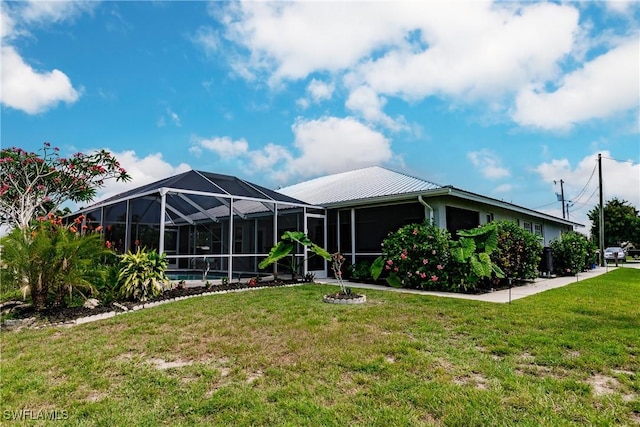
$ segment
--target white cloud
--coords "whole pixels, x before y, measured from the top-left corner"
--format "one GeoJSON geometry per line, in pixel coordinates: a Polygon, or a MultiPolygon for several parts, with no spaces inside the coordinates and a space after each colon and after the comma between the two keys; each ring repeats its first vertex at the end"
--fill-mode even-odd
{"type": "MultiPolygon", "coordinates": [[[[519,124],[557,129],[595,118],[603,118],[638,106],[638,37],[635,33],[629,43],[609,51],[575,71],[563,77],[563,68],[568,63],[580,65],[590,50],[607,37],[588,38],[590,22],[580,23],[580,5],[568,2],[550,3],[497,2],[482,0],[459,2],[376,2],[364,4],[357,2],[240,2],[224,7],[218,17],[225,27],[225,37],[236,44],[237,49],[230,59],[232,66],[242,77],[267,81],[274,88],[289,80],[302,80],[315,73],[329,73],[335,82],[344,84],[350,93],[346,107],[371,123],[395,124],[406,130],[402,120],[392,120],[384,112],[386,97],[397,97],[412,103],[428,97],[441,97],[454,104],[484,103],[493,111],[500,113],[510,112],[511,118],[519,124]],[[583,102],[595,96],[599,102],[583,102]],[[548,87],[559,89],[547,94],[548,87]]],[[[627,14],[635,7],[633,2],[607,2],[605,8],[627,14]]],[[[302,98],[297,101],[299,108],[306,109],[312,100],[302,98]]]]}
{"type": "Polygon", "coordinates": [[[269,178],[281,183],[287,182],[294,177],[305,177],[338,172],[389,162],[394,160],[389,141],[385,136],[352,118],[325,117],[315,120],[307,120],[299,119],[293,126],[295,152],[284,146],[271,143],[258,150],[249,150],[249,144],[243,139],[235,141],[227,137],[216,137],[209,139],[199,139],[196,144],[190,151],[194,154],[200,154],[202,149],[212,151],[224,158],[238,158],[248,163],[248,170],[267,174],[269,178]]]}
{"type": "Polygon", "coordinates": [[[517,97],[516,110],[513,115],[514,120],[523,125],[540,127],[546,129],[567,129],[577,123],[593,119],[605,118],[615,113],[638,108],[640,101],[640,43],[638,37],[634,36],[626,40],[618,46],[585,64],[583,68],[565,76],[559,88],[553,92],[547,92],[530,87],[522,91],[517,97]]]}
{"type": "Polygon", "coordinates": [[[80,96],[79,90],[73,87],[69,78],[65,73],[57,69],[50,71],[36,70],[23,59],[11,42],[20,36],[29,35],[29,28],[36,26],[40,27],[52,23],[59,23],[67,20],[71,20],[83,13],[92,11],[97,2],[57,2],[28,1],[30,2],[16,2],[9,5],[4,2],[0,20],[2,40],[2,86],[1,101],[5,106],[23,111],[29,114],[38,114],[54,107],[61,102],[70,104],[76,102],[80,96]]]}
{"type": "Polygon", "coordinates": [[[314,79],[313,78],[307,87],[307,91],[310,95],[312,100],[317,103],[322,101],[331,99],[335,87],[333,83],[327,83],[314,79]]]}
{"type": "Polygon", "coordinates": [[[130,150],[122,152],[111,152],[114,157],[118,160],[120,164],[133,179],[128,182],[115,182],[115,180],[109,180],[105,181],[105,187],[99,190],[96,201],[102,200],[115,195],[152,182],[190,170],[192,169],[188,164],[184,163],[174,166],[163,159],[161,153],[151,154],[143,158],[138,157],[135,151],[130,150]]]}
{"type": "Polygon", "coordinates": [[[97,6],[98,2],[92,1],[49,1],[31,0],[24,3],[20,11],[21,19],[29,23],[55,23],[73,19],[83,13],[92,11],[97,6]]]}
{"type": "Polygon", "coordinates": [[[495,193],[509,193],[513,191],[514,186],[511,184],[501,184],[492,191],[495,193]]]}
{"type": "Polygon", "coordinates": [[[605,3],[607,9],[613,12],[624,15],[630,15],[632,18],[632,12],[637,5],[637,0],[606,0],[605,3]]]}
{"type": "Polygon", "coordinates": [[[517,7],[512,4],[506,4],[502,7],[485,2],[474,2],[464,3],[464,13],[461,13],[461,3],[438,3],[429,14],[423,14],[419,30],[424,49],[406,48],[389,51],[379,59],[367,61],[356,71],[356,75],[380,93],[395,94],[411,101],[433,95],[453,96],[465,102],[477,99],[497,99],[516,90],[526,83],[551,79],[559,74],[558,61],[570,53],[578,27],[578,13],[574,8],[550,4],[536,4],[517,7]],[[555,23],[549,27],[548,22],[555,23]]]}
{"type": "Polygon", "coordinates": [[[196,44],[202,47],[206,54],[209,55],[216,53],[220,47],[220,42],[219,37],[215,30],[210,27],[200,26],[195,34],[191,36],[191,40],[196,44]]]}
{"type": "Polygon", "coordinates": [[[481,149],[483,150],[468,153],[467,156],[471,162],[482,174],[485,178],[492,179],[498,179],[510,176],[510,172],[507,168],[503,167],[499,158],[496,154],[486,149],[481,149]]]}
{"type": "Polygon", "coordinates": [[[494,97],[508,91],[516,90],[525,83],[553,78],[559,73],[557,62],[570,53],[578,28],[578,12],[574,7],[551,4],[496,4],[489,1],[467,2],[411,2],[337,3],[308,2],[302,3],[262,3],[254,2],[234,4],[227,16],[229,38],[247,49],[251,54],[235,59],[239,68],[252,75],[266,73],[272,81],[303,78],[316,71],[340,72],[357,67],[354,84],[367,84],[379,93],[400,95],[407,99],[418,99],[435,94],[494,97]]]}
{"type": "Polygon", "coordinates": [[[325,117],[317,120],[298,120],[292,129],[295,135],[294,144],[301,154],[289,163],[288,169],[292,175],[301,176],[310,176],[344,171],[387,162],[392,160],[392,153],[390,147],[390,141],[383,135],[352,118],[325,117]]]}
{"type": "Polygon", "coordinates": [[[368,86],[361,86],[352,90],[345,104],[348,109],[360,115],[368,122],[375,124],[379,124],[391,130],[397,131],[407,127],[402,117],[397,120],[394,120],[383,112],[384,105],[386,104],[386,99],[380,96],[368,86]]]}
{"type": "Polygon", "coordinates": [[[365,4],[338,2],[234,2],[229,5],[220,20],[226,24],[226,37],[250,51],[249,56],[239,56],[232,59],[235,69],[246,77],[267,72],[273,85],[284,79],[300,79],[317,70],[338,71],[353,65],[370,52],[380,47],[401,42],[411,20],[405,25],[405,18],[411,18],[405,3],[388,3],[376,2],[365,4]]]}
{"type": "Polygon", "coordinates": [[[247,141],[243,139],[237,140],[233,140],[228,137],[215,137],[210,139],[199,139],[196,143],[196,147],[202,149],[206,149],[214,152],[223,158],[231,158],[245,155],[248,151],[248,145],[247,141]]]}
{"type": "Polygon", "coordinates": [[[62,71],[55,69],[49,72],[38,72],[26,63],[12,46],[2,46],[2,86],[1,101],[5,106],[24,111],[29,114],[37,114],[56,106],[59,102],[74,103],[80,96],[78,91],[74,89],[68,77],[62,71]]]}

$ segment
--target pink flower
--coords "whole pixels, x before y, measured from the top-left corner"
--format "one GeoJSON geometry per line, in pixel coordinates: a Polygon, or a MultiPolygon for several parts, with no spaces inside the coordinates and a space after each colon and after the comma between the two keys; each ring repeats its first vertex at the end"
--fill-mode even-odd
{"type": "Polygon", "coordinates": [[[394,267],[393,271],[394,270],[396,272],[400,271],[399,270],[398,267],[394,267]]]}
{"type": "Polygon", "coordinates": [[[431,278],[431,280],[435,282],[436,281],[438,280],[438,276],[434,275],[432,275],[431,278]]]}
{"type": "Polygon", "coordinates": [[[423,261],[422,261],[425,266],[429,261],[428,260],[428,259],[423,259],[423,261]]]}
{"type": "Polygon", "coordinates": [[[388,265],[386,265],[385,268],[386,270],[390,270],[392,268],[388,265]]]}
{"type": "Polygon", "coordinates": [[[438,270],[442,270],[444,267],[442,265],[438,264],[437,267],[438,270]]]}
{"type": "Polygon", "coordinates": [[[406,254],[404,253],[401,254],[401,259],[403,259],[403,260],[407,258],[406,254]]]}
{"type": "Polygon", "coordinates": [[[416,229],[414,229],[413,234],[413,235],[417,235],[418,234],[418,230],[416,229]]]}
{"type": "Polygon", "coordinates": [[[390,259],[388,260],[387,261],[388,266],[389,265],[393,265],[393,261],[390,259]]]}

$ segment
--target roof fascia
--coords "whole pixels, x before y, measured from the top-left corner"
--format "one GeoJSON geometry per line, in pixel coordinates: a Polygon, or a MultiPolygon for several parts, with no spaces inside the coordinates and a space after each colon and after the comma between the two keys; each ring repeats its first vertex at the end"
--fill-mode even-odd
{"type": "Polygon", "coordinates": [[[580,227],[586,227],[582,224],[578,223],[556,217],[510,203],[472,193],[453,187],[449,187],[449,194],[456,197],[491,205],[528,215],[568,225],[580,227]]]}
{"type": "Polygon", "coordinates": [[[413,192],[382,196],[360,199],[329,203],[325,204],[325,208],[342,208],[362,206],[381,203],[397,202],[417,198],[420,194],[424,197],[430,197],[449,194],[448,188],[437,188],[439,189],[417,191],[413,192]]]}

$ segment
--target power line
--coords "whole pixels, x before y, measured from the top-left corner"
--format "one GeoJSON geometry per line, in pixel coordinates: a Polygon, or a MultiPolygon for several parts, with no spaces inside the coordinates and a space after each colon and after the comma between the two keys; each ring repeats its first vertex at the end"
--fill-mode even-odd
{"type": "Polygon", "coordinates": [[[602,158],[615,161],[618,162],[627,163],[636,164],[638,163],[632,160],[625,160],[608,157],[602,157],[602,158]]]}
{"type": "Polygon", "coordinates": [[[594,175],[597,168],[597,162],[594,162],[594,167],[589,178],[587,182],[578,195],[572,198],[574,203],[578,202],[586,190],[594,175]]]}

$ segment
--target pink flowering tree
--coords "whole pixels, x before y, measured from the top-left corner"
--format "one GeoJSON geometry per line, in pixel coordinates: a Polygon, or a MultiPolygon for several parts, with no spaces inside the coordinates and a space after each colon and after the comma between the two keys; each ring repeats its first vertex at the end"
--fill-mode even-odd
{"type": "Polygon", "coordinates": [[[40,216],[45,216],[56,211],[62,203],[69,200],[75,202],[88,202],[94,198],[98,188],[103,187],[105,180],[127,181],[132,179],[109,151],[101,150],[89,154],[77,153],[68,158],[60,157],[58,148],[52,146],[47,141],[38,152],[29,152],[17,147],[4,148],[0,149],[0,221],[4,224],[26,230],[32,220],[40,216]]]}
{"type": "Polygon", "coordinates": [[[447,290],[449,285],[447,266],[450,262],[450,233],[432,224],[424,223],[422,224],[411,224],[389,234],[382,244],[382,255],[374,264],[372,268],[372,274],[376,279],[381,275],[386,275],[388,282],[391,286],[435,290],[447,290]]]}

